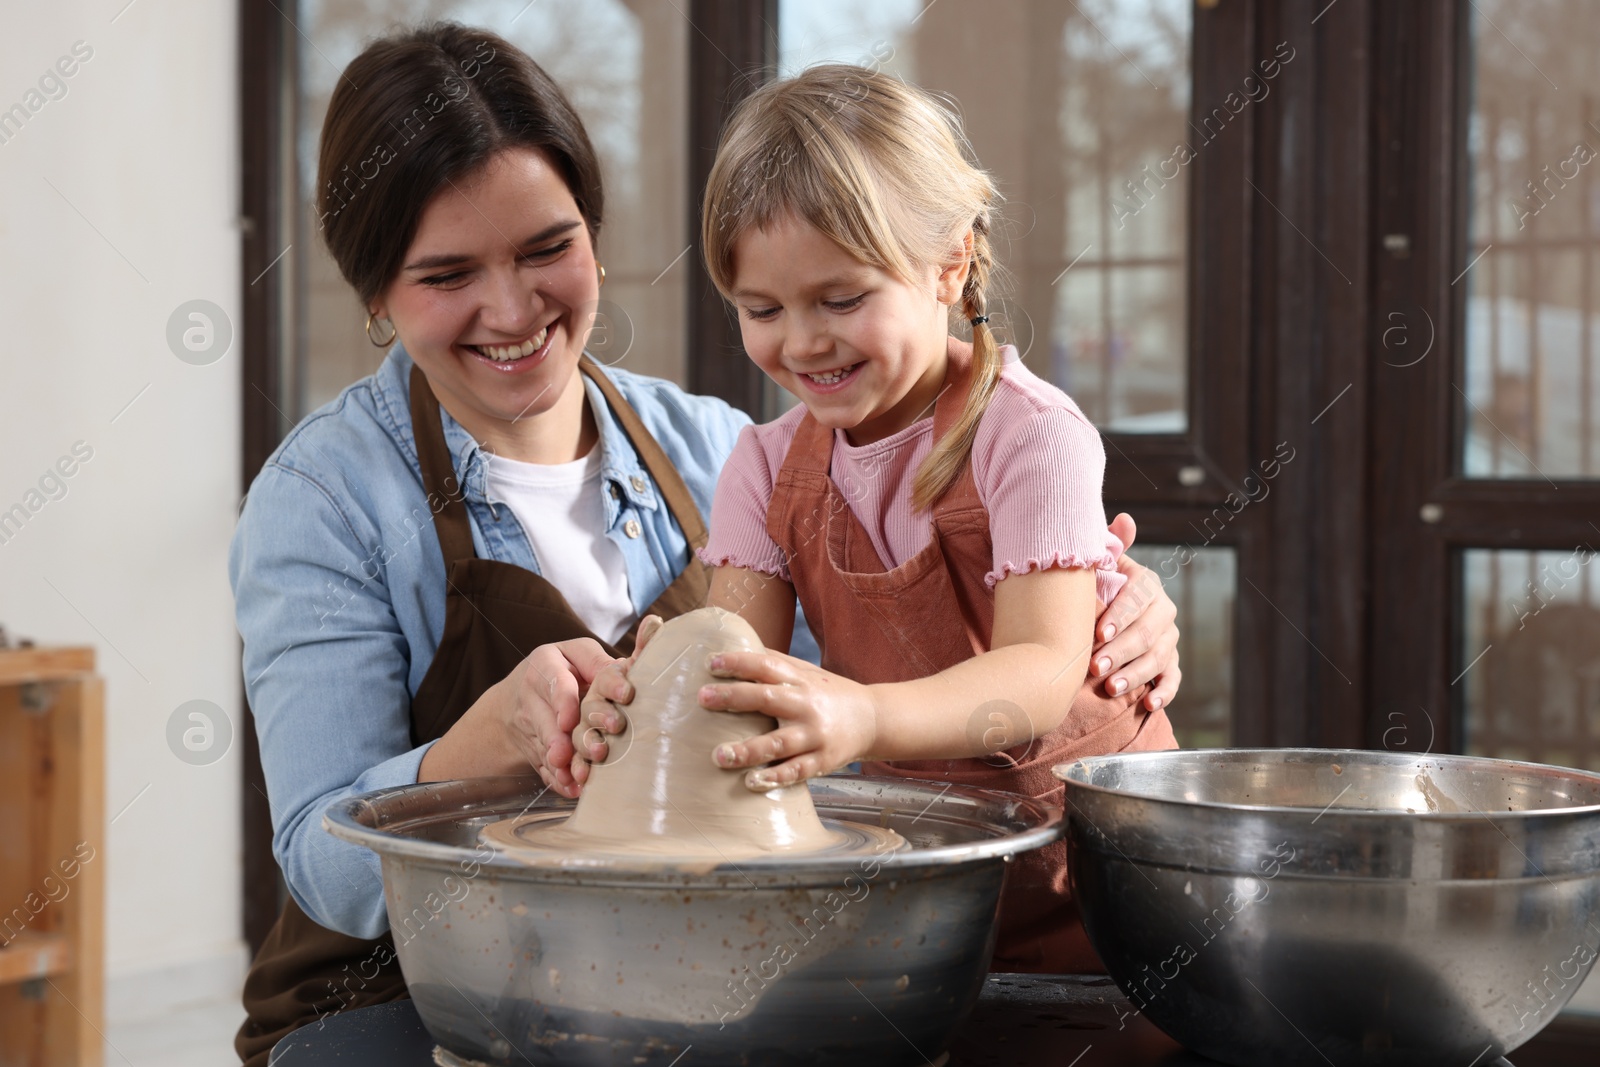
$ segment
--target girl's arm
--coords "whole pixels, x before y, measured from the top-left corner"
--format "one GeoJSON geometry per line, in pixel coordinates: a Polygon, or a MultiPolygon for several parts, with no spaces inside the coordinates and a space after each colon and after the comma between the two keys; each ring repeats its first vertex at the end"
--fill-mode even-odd
{"type": "Polygon", "coordinates": [[[792,640],[795,618],[796,596],[792,585],[780,578],[768,576],[758,571],[734,566],[724,566],[713,569],[707,606],[718,607],[738,614],[751,624],[767,649],[787,654],[792,640]]]}
{"type": "MultiPolygon", "coordinates": [[[[1094,570],[1054,568],[1010,576],[997,584],[992,650],[931,676],[908,682],[862,685],[779,653],[727,653],[713,659],[714,672],[734,680],[702,689],[701,704],[715,710],[761,712],[781,721],[777,729],[744,743],[720,747],[714,758],[725,767],[748,767],[783,760],[746,777],[752,788],[768,788],[823,774],[862,757],[890,760],[966,757],[990,754],[995,746],[986,743],[987,712],[997,700],[1015,704],[1035,737],[1056,728],[1067,716],[1084,681],[1092,645],[1096,603],[1094,570]]],[[[780,610],[778,595],[763,589],[751,606],[759,612],[780,610]]],[[[766,640],[761,622],[747,615],[766,640]]],[[[944,625],[948,620],[927,620],[927,624],[944,625]]],[[[1014,736],[1007,745],[1028,740],[1014,736]]]]}

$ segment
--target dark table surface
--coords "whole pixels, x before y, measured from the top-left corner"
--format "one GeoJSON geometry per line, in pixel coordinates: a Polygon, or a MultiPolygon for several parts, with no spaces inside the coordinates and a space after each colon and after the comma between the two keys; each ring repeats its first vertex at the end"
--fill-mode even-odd
{"type": "MultiPolygon", "coordinates": [[[[1188,1053],[1142,1017],[1132,1014],[1132,1007],[1107,977],[990,975],[980,1001],[951,1044],[945,1067],[1158,1067],[1215,1066],[1214,1061],[1188,1053]]],[[[287,1036],[274,1050],[269,1064],[277,1067],[436,1067],[435,1046],[409,1000],[341,1013],[287,1036]]]]}

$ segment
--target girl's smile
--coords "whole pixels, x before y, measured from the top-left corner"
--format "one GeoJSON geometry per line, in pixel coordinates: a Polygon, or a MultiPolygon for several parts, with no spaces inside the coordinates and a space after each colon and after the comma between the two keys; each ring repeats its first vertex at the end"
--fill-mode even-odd
{"type": "Polygon", "coordinates": [[[845,431],[851,444],[860,445],[886,438],[930,413],[944,380],[947,362],[948,306],[958,300],[966,271],[964,259],[948,268],[927,267],[914,285],[880,268],[863,263],[807,222],[785,215],[764,228],[748,230],[735,241],[733,296],[740,309],[741,338],[751,359],[778,384],[798,395],[821,424],[845,431]]]}
{"type": "Polygon", "coordinates": [[[843,389],[848,382],[855,380],[857,373],[865,364],[864,360],[839,369],[823,372],[805,372],[802,377],[809,383],[812,390],[819,393],[834,392],[843,389]]]}

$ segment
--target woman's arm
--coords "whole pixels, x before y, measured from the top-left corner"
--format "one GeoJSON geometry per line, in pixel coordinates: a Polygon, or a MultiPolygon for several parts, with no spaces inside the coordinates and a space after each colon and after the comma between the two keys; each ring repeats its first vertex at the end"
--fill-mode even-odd
{"type": "Polygon", "coordinates": [[[783,762],[751,772],[746,781],[761,790],[822,774],[860,758],[897,759],[954,758],[989,754],[981,730],[972,730],[973,719],[984,705],[1001,698],[1020,706],[1035,737],[1056,728],[1066,717],[1084,677],[1091,650],[1095,605],[1093,569],[1052,569],[1008,576],[996,586],[995,619],[990,651],[920,680],[865,686],[778,653],[725,653],[713,660],[714,672],[736,680],[703,688],[701,704],[713,710],[762,712],[781,721],[777,729],[741,744],[724,746],[715,755],[721,766],[754,767],[780,758],[783,762]]]}
{"type": "Polygon", "coordinates": [[[230,548],[229,569],[241,637],[247,698],[255,719],[273,824],[273,852],[296,902],[318,923],[353,936],[374,937],[388,927],[376,854],[332,837],[321,826],[322,813],[332,802],[357,793],[412,784],[427,747],[410,742],[408,670],[412,653],[396,619],[382,573],[368,579],[373,551],[358,538],[349,519],[315,480],[280,465],[268,465],[253,483],[230,548]]]}
{"type": "Polygon", "coordinates": [[[356,534],[362,517],[344,513],[314,479],[276,465],[266,468],[253,484],[230,549],[230,567],[249,703],[255,718],[272,815],[274,853],[296,902],[318,923],[353,936],[375,937],[388,927],[376,854],[332,837],[321,826],[322,811],[344,797],[431,780],[539,770],[553,787],[569,796],[577,792],[565,764],[581,693],[610,658],[596,641],[578,640],[540,647],[486,694],[438,742],[412,746],[408,678],[413,657],[431,653],[411,646],[394,614],[386,573],[369,565],[378,554],[356,534]]]}

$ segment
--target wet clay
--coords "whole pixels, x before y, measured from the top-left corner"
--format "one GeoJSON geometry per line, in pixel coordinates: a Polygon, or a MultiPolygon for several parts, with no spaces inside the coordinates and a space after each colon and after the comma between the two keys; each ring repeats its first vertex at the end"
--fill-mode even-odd
{"type": "Polygon", "coordinates": [[[873,842],[823,826],[804,783],[758,793],[743,784],[747,769],[725,769],[714,764],[712,753],[721,743],[743,741],[774,729],[774,719],[758,714],[709,711],[698,704],[699,688],[716,680],[707,668],[711,654],[728,651],[760,651],[763,647],[753,628],[737,614],[708,606],[666,622],[650,640],[628,672],[636,696],[623,710],[628,723],[623,734],[609,738],[607,761],[593,767],[574,812],[558,824],[548,815],[523,816],[489,825],[482,831],[484,840],[529,862],[559,862],[600,854],[716,863],[779,854],[856,848],[873,842]]]}

